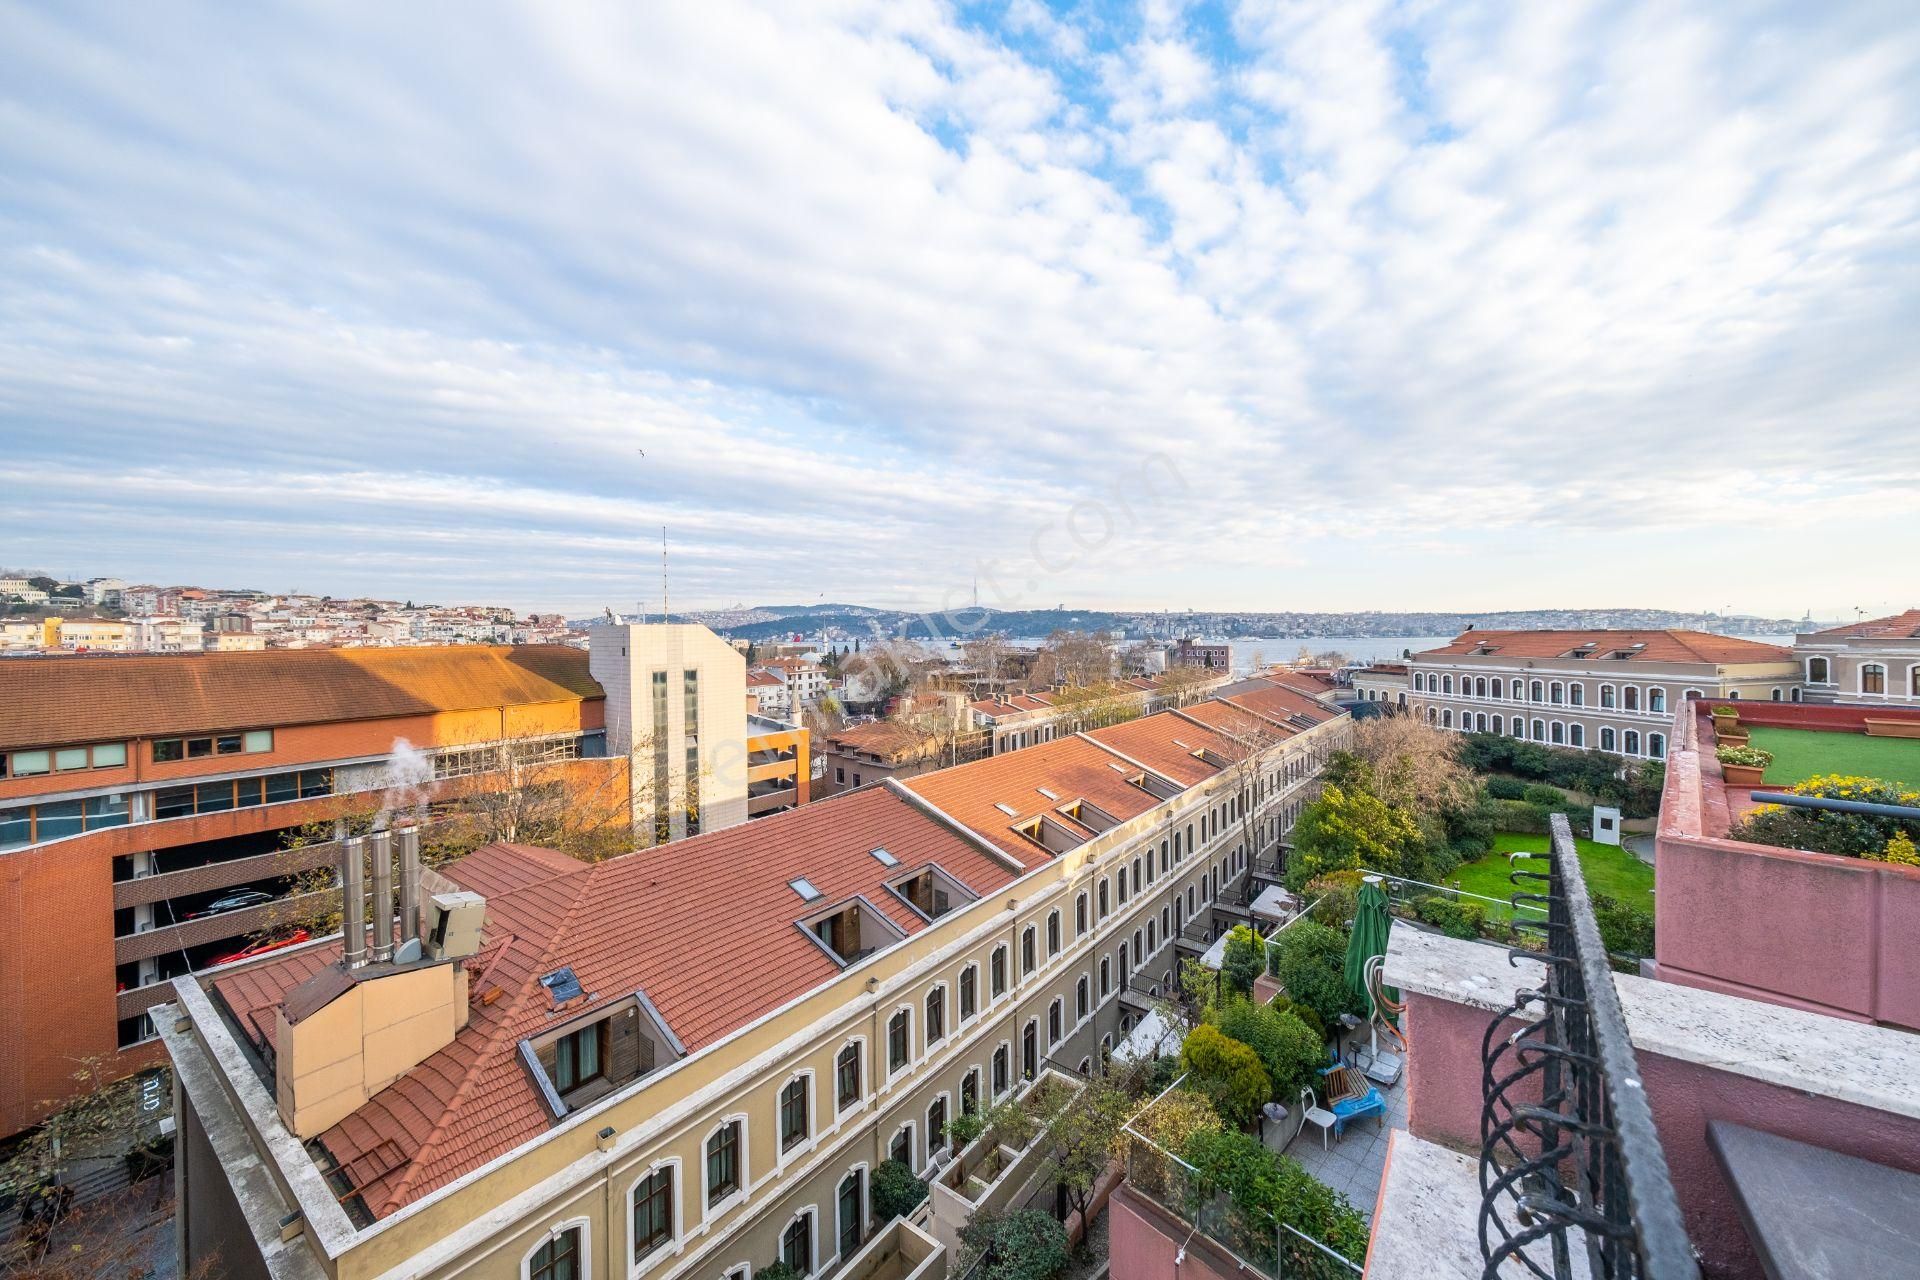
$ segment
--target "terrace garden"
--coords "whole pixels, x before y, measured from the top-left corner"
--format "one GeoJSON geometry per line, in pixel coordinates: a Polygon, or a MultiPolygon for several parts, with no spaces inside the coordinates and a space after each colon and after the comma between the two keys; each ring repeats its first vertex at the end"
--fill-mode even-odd
{"type": "Polygon", "coordinates": [[[1816,776],[1834,774],[1868,777],[1920,789],[1920,739],[1872,737],[1865,734],[1755,726],[1750,729],[1750,745],[1771,753],[1773,758],[1762,779],[1768,785],[1787,787],[1816,776]]]}

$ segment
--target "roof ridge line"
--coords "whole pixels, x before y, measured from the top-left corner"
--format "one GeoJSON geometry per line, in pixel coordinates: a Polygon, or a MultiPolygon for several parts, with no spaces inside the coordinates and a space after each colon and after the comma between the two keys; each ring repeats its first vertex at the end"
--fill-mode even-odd
{"type": "Polygon", "coordinates": [[[890,776],[881,780],[881,785],[927,816],[944,825],[978,848],[988,856],[1011,868],[1019,875],[1031,869],[1011,854],[947,813],[928,799],[914,791],[897,778],[890,776]]]}
{"type": "Polygon", "coordinates": [[[1101,749],[1108,752],[1134,767],[1139,768],[1177,788],[1183,792],[1189,788],[1163,772],[1141,761],[1134,758],[1114,747],[1091,737],[1087,731],[1077,731],[1074,736],[1084,739],[1101,749]]]}

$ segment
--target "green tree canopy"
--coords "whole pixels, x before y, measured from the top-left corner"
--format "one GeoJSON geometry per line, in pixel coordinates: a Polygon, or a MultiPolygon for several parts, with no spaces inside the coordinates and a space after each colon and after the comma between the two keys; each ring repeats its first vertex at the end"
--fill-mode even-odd
{"type": "Polygon", "coordinates": [[[1287,884],[1296,893],[1312,879],[1328,872],[1362,867],[1400,875],[1408,859],[1418,855],[1424,847],[1422,833],[1414,818],[1363,789],[1349,789],[1328,783],[1318,799],[1303,810],[1293,834],[1295,848],[1288,865],[1287,884]]]}
{"type": "Polygon", "coordinates": [[[1181,1059],[1189,1074],[1189,1085],[1206,1096],[1220,1116],[1232,1124],[1244,1126],[1252,1122],[1259,1108],[1272,1097],[1272,1084],[1257,1053],[1247,1045],[1228,1037],[1211,1024],[1203,1024],[1191,1032],[1182,1046],[1181,1059]]]}

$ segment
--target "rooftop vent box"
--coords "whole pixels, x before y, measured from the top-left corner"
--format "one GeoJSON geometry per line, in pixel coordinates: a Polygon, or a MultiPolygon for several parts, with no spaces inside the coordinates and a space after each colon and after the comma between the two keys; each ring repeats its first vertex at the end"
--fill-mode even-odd
{"type": "Polygon", "coordinates": [[[429,959],[439,960],[461,958],[473,955],[479,950],[485,911],[485,899],[480,895],[465,890],[433,894],[428,903],[427,918],[428,927],[424,950],[429,959]]]}
{"type": "Polygon", "coordinates": [[[553,1007],[558,1008],[579,997],[585,993],[574,971],[569,967],[563,967],[557,970],[542,976],[539,980],[541,985],[547,989],[553,1007]]]}

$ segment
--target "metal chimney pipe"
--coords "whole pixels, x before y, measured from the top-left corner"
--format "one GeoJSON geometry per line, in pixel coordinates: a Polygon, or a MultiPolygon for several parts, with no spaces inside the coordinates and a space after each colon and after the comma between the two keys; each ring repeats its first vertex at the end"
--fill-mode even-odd
{"type": "Polygon", "coordinates": [[[344,957],[348,968],[359,968],[366,962],[365,891],[363,864],[364,838],[354,837],[341,842],[342,914],[344,941],[344,957]]]}
{"type": "Polygon", "coordinates": [[[420,899],[421,883],[420,834],[417,825],[403,829],[398,836],[400,855],[400,936],[403,941],[419,938],[420,933],[420,899]]]}
{"type": "Polygon", "coordinates": [[[369,918],[371,933],[369,952],[370,961],[374,963],[391,962],[393,948],[393,865],[390,833],[381,830],[369,836],[372,853],[372,909],[369,918]]]}

